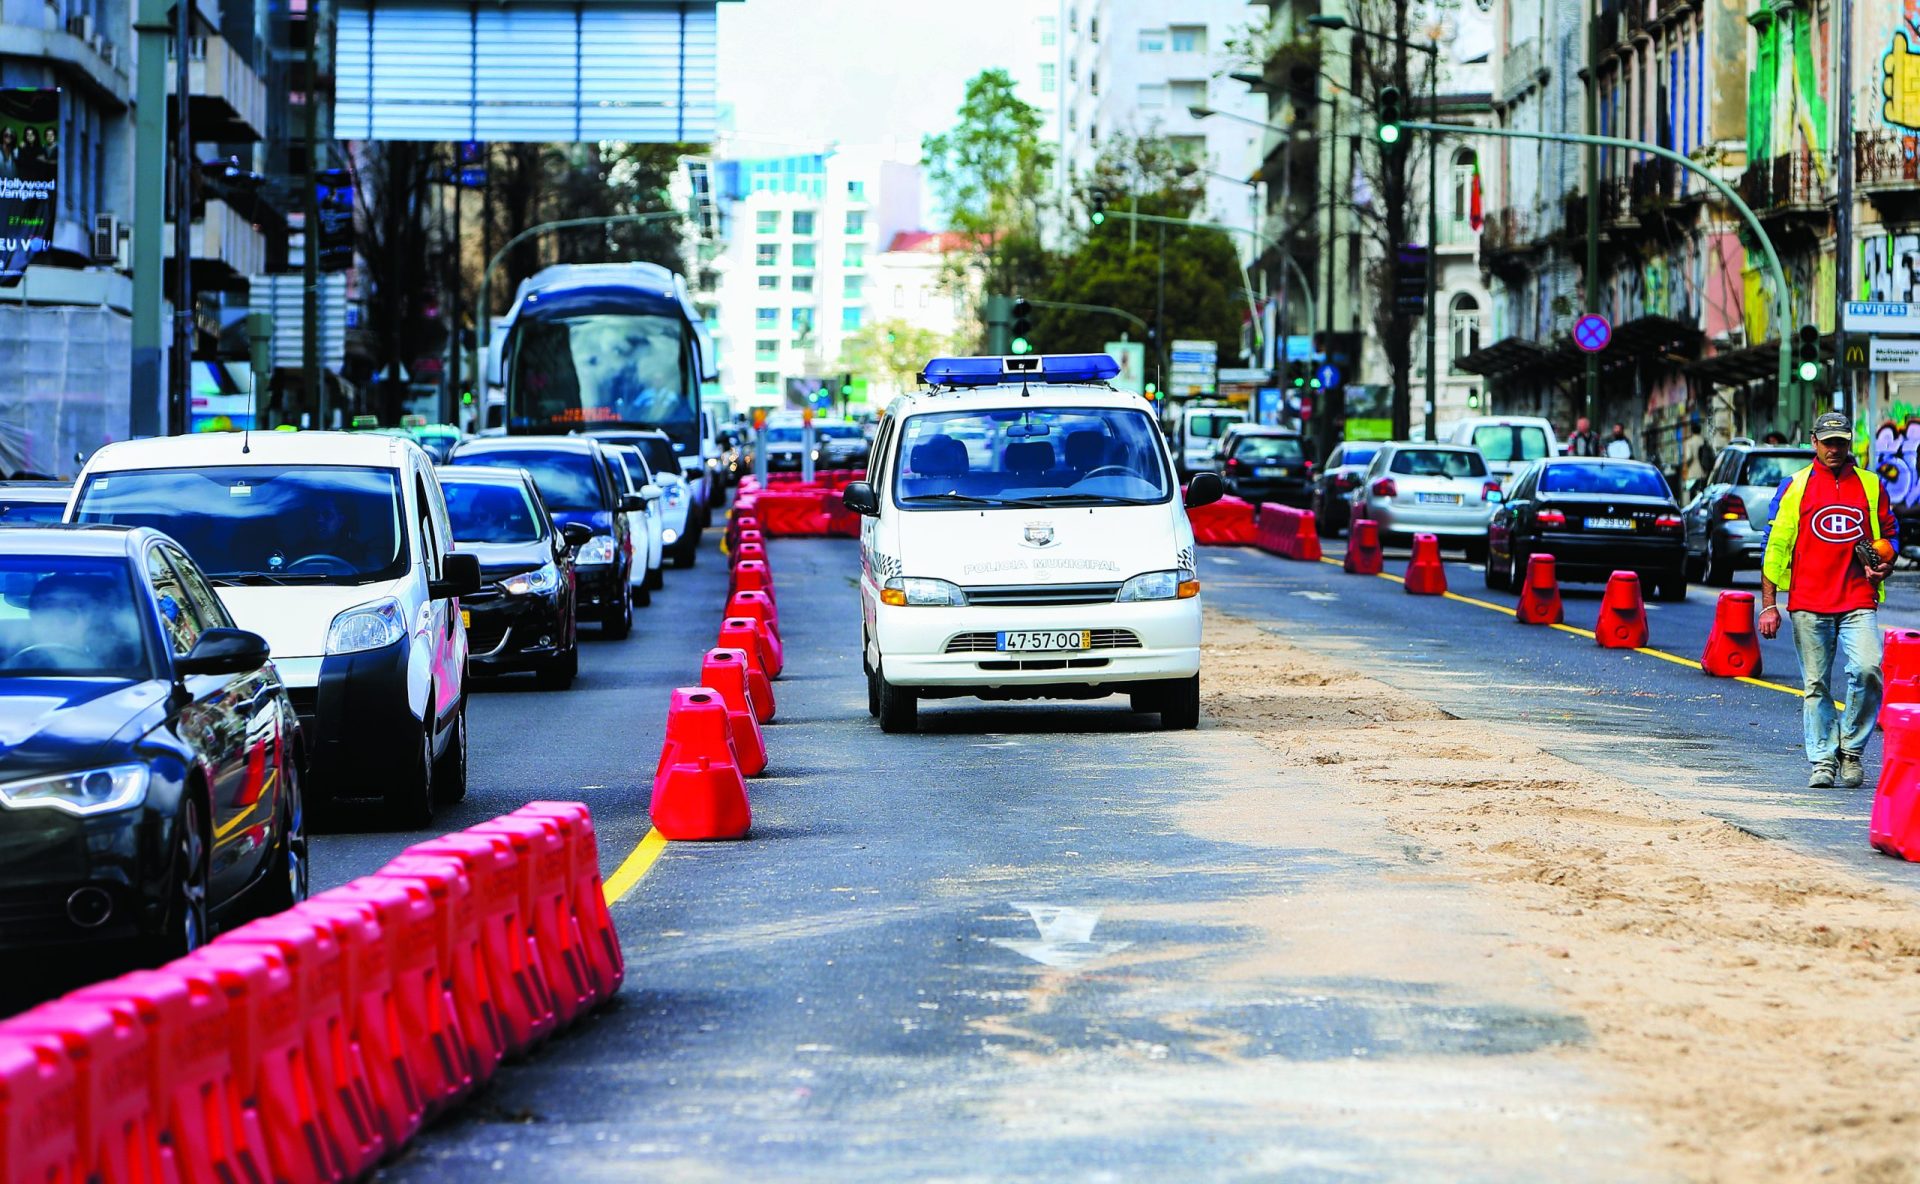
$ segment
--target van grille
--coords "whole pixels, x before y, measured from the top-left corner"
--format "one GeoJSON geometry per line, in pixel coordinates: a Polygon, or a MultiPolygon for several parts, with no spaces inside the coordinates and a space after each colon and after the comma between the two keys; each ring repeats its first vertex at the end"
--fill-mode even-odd
{"type": "Polygon", "coordinates": [[[1031,606],[1112,603],[1121,587],[1120,583],[1002,585],[963,587],[970,605],[1031,606]]]}
{"type": "Polygon", "coordinates": [[[996,660],[982,661],[977,664],[980,670],[997,672],[1018,671],[1047,671],[1069,669],[1093,669],[1106,667],[1109,663],[1108,658],[1093,658],[1063,659],[1053,658],[1048,659],[996,660]]]}
{"type": "MultiPolygon", "coordinates": [[[[998,635],[994,632],[971,632],[956,635],[947,642],[943,652],[949,654],[964,653],[997,652],[998,635]]],[[[1098,629],[1090,631],[1090,649],[1141,649],[1141,643],[1136,633],[1125,629],[1098,629]]]]}

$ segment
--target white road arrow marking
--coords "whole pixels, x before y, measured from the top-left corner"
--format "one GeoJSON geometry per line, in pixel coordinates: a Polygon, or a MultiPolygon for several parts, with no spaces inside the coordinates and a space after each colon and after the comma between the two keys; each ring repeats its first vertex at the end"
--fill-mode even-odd
{"type": "Polygon", "coordinates": [[[1039,933],[1039,941],[992,938],[992,944],[1011,950],[1042,964],[1059,969],[1076,970],[1133,945],[1131,941],[1096,941],[1091,937],[1101,915],[1101,910],[1015,902],[1014,907],[1027,912],[1034,922],[1039,933]]]}
{"type": "Polygon", "coordinates": [[[1308,599],[1319,602],[1332,602],[1338,599],[1337,594],[1318,590],[1294,590],[1291,595],[1308,599]]]}

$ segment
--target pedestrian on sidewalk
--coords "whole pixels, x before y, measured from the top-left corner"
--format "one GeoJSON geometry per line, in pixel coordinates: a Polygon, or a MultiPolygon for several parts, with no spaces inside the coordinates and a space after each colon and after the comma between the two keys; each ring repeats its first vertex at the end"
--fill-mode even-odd
{"type": "Polygon", "coordinates": [[[1633,459],[1633,448],[1623,424],[1615,423],[1612,428],[1612,433],[1605,446],[1604,455],[1612,459],[1633,459]]]}
{"type": "Polygon", "coordinates": [[[1583,415],[1577,419],[1574,429],[1567,442],[1567,454],[1573,456],[1601,456],[1601,444],[1598,434],[1592,430],[1590,420],[1583,415]]]}
{"type": "Polygon", "coordinates": [[[1783,622],[1776,595],[1787,592],[1795,647],[1802,670],[1804,748],[1812,768],[1808,786],[1856,788],[1863,783],[1862,759],[1882,697],[1882,640],[1876,614],[1892,564],[1873,545],[1887,539],[1897,554],[1897,525],[1877,474],[1854,464],[1852,421],[1842,413],[1827,412],[1816,418],[1811,434],[1817,462],[1782,483],[1763,561],[1762,610],[1757,624],[1763,637],[1775,638],[1783,622]],[[1837,720],[1829,683],[1836,645],[1844,657],[1847,679],[1844,711],[1837,720]]]}

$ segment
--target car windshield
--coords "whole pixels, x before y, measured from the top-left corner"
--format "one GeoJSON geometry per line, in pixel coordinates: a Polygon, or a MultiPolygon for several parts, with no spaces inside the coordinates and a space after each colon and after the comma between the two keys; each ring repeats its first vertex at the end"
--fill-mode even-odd
{"type": "Polygon", "coordinates": [[[1231,426],[1244,422],[1245,417],[1241,415],[1207,414],[1196,414],[1189,417],[1187,431],[1190,438],[1217,438],[1225,434],[1231,426]]]}
{"type": "Polygon", "coordinates": [[[443,477],[441,482],[455,542],[520,543],[538,541],[542,536],[541,515],[522,485],[495,481],[463,481],[456,477],[443,477]]]}
{"type": "Polygon", "coordinates": [[[1378,451],[1377,447],[1369,447],[1359,448],[1349,445],[1343,450],[1341,464],[1345,466],[1365,466],[1371,463],[1374,456],[1378,451]]]}
{"type": "Polygon", "coordinates": [[[20,499],[16,500],[0,497],[0,526],[58,522],[63,518],[65,506],[64,501],[40,501],[20,499]]]}
{"type": "Polygon", "coordinates": [[[450,463],[456,467],[461,464],[518,467],[528,470],[546,505],[554,511],[588,512],[607,509],[597,475],[593,457],[588,453],[571,449],[543,449],[530,447],[522,449],[490,449],[455,453],[450,463]]]}
{"type": "Polygon", "coordinates": [[[648,482],[647,466],[638,451],[630,447],[615,447],[607,450],[609,455],[621,473],[628,490],[636,492],[648,482]]]}
{"type": "Polygon", "coordinates": [[[1642,464],[1561,464],[1547,466],[1540,475],[1539,490],[1543,493],[1570,493],[1631,496],[1666,497],[1669,493],[1665,480],[1653,467],[1642,464]]]}
{"type": "Polygon", "coordinates": [[[1812,463],[1812,454],[1758,454],[1748,457],[1740,484],[1752,486],[1776,487],[1812,463]]]}
{"type": "Polygon", "coordinates": [[[799,427],[772,427],[764,430],[763,437],[768,444],[798,444],[802,442],[802,435],[803,429],[799,427]]]}
{"type": "Polygon", "coordinates": [[[643,437],[630,442],[645,458],[648,466],[656,480],[663,476],[679,477],[682,473],[682,464],[671,442],[663,437],[643,437]]]}
{"type": "Polygon", "coordinates": [[[1233,458],[1253,462],[1275,460],[1299,461],[1304,459],[1304,452],[1300,439],[1296,437],[1253,436],[1244,438],[1235,446],[1233,458]]]}
{"type": "Polygon", "coordinates": [[[1401,475],[1459,478],[1485,476],[1488,470],[1480,453],[1464,450],[1428,448],[1399,451],[1393,456],[1389,467],[1391,472],[1401,475]]]}
{"type": "Polygon", "coordinates": [[[1534,425],[1484,424],[1474,429],[1472,443],[1490,463],[1537,460],[1548,455],[1547,435],[1544,430],[1534,425]]]}
{"type": "Polygon", "coordinates": [[[862,438],[862,433],[858,425],[842,423],[830,423],[828,424],[816,424],[816,433],[826,438],[844,440],[862,438]]]}
{"type": "Polygon", "coordinates": [[[13,555],[0,557],[0,677],[82,677],[130,680],[151,678],[151,668],[139,615],[143,608],[126,563],[118,559],[13,555]]]}
{"type": "Polygon", "coordinates": [[[908,417],[902,428],[895,495],[902,507],[931,507],[958,502],[1023,505],[1067,501],[1083,504],[1161,502],[1171,487],[1160,449],[1160,433],[1147,413],[1124,408],[1041,407],[925,413],[908,417]]]}
{"type": "Polygon", "coordinates": [[[178,540],[209,578],[351,584],[397,579],[407,571],[408,556],[402,522],[403,505],[395,473],[389,469],[336,466],[225,466],[200,469],[157,469],[100,473],[88,481],[77,503],[75,521],[156,528],[178,540]]]}

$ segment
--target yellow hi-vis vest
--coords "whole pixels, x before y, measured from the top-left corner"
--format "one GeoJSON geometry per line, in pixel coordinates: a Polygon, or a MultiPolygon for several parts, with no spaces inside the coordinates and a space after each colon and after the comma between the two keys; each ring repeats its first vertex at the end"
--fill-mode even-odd
{"type": "MultiPolygon", "coordinates": [[[[1809,465],[1790,478],[1779,499],[1778,507],[1771,525],[1763,560],[1763,573],[1780,592],[1790,589],[1792,562],[1800,524],[1800,509],[1808,479],[1815,466],[1809,465]]],[[[1856,466],[1865,496],[1872,539],[1876,541],[1882,536],[1879,510],[1883,486],[1878,473],[1856,466]]],[[[1884,582],[1876,587],[1876,599],[1883,602],[1886,591],[1884,582]]]]}

